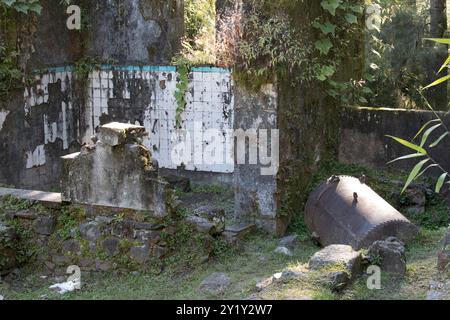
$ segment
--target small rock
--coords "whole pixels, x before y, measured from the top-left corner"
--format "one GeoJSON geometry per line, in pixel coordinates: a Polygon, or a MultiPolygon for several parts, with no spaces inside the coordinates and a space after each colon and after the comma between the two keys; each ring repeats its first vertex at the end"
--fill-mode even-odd
{"type": "Polygon", "coordinates": [[[393,274],[402,275],[406,274],[406,265],[405,248],[403,243],[397,239],[392,237],[384,241],[377,241],[373,243],[370,247],[367,254],[371,257],[379,257],[381,260],[381,266],[382,271],[393,274]]]}
{"type": "Polygon", "coordinates": [[[93,266],[95,262],[93,259],[87,258],[82,258],[81,260],[80,258],[78,265],[83,269],[87,269],[93,266]]]}
{"type": "Polygon", "coordinates": [[[21,219],[28,220],[35,220],[37,217],[36,213],[33,212],[28,210],[24,210],[22,211],[21,211],[14,213],[14,217],[21,219]]]}
{"type": "Polygon", "coordinates": [[[361,272],[361,263],[362,257],[360,252],[354,251],[352,247],[347,245],[332,245],[325,248],[313,255],[309,262],[309,268],[313,270],[317,270],[326,267],[332,266],[343,265],[349,271],[352,276],[357,274],[361,272]]]}
{"type": "Polygon", "coordinates": [[[346,288],[351,281],[351,277],[347,272],[339,271],[337,272],[333,272],[328,275],[331,285],[331,290],[337,292],[339,292],[346,288]]]}
{"type": "Polygon", "coordinates": [[[141,264],[142,264],[146,263],[149,259],[150,252],[148,247],[146,246],[142,246],[136,247],[137,246],[130,248],[130,256],[137,262],[141,264]]]}
{"type": "Polygon", "coordinates": [[[289,235],[291,236],[287,236],[281,239],[279,245],[283,247],[291,248],[292,249],[296,247],[299,243],[298,236],[296,235],[289,235]]]}
{"type": "Polygon", "coordinates": [[[414,206],[412,207],[406,208],[405,211],[406,212],[408,216],[417,216],[422,215],[424,214],[426,210],[425,207],[419,206],[414,206]]]}
{"type": "Polygon", "coordinates": [[[438,267],[439,271],[444,272],[450,267],[450,250],[445,250],[438,253],[438,267]]]}
{"type": "Polygon", "coordinates": [[[286,282],[293,279],[298,279],[305,276],[305,274],[303,273],[290,270],[287,270],[280,273],[276,273],[273,277],[273,280],[279,282],[286,282]]]}
{"type": "Polygon", "coordinates": [[[109,257],[113,257],[114,256],[118,253],[118,249],[120,241],[118,238],[115,238],[111,237],[113,238],[108,238],[104,240],[103,239],[102,246],[103,249],[109,257]]]}
{"type": "Polygon", "coordinates": [[[205,293],[213,295],[219,295],[223,293],[231,284],[231,280],[229,276],[227,274],[221,273],[213,273],[201,282],[200,286],[200,290],[205,293]]]}
{"type": "Polygon", "coordinates": [[[95,221],[102,224],[110,224],[115,220],[111,217],[103,216],[99,216],[95,218],[95,221]]]}
{"type": "Polygon", "coordinates": [[[63,243],[63,249],[64,253],[73,253],[75,254],[80,253],[81,249],[79,242],[75,240],[71,239],[66,241],[63,243]]]}
{"type": "Polygon", "coordinates": [[[1,294],[0,296],[0,301],[3,301],[4,299],[4,298],[1,294]]]}
{"type": "Polygon", "coordinates": [[[53,233],[56,226],[56,220],[52,217],[39,217],[35,222],[35,232],[41,235],[45,235],[48,236],[52,234],[53,233]]]}
{"type": "Polygon", "coordinates": [[[155,246],[152,251],[153,255],[157,258],[160,259],[167,255],[169,252],[169,250],[165,247],[159,246],[155,246]]]}
{"type": "Polygon", "coordinates": [[[262,280],[256,284],[256,289],[259,291],[261,291],[265,289],[271,285],[272,285],[274,281],[274,277],[272,276],[268,278],[262,280]]]}
{"type": "Polygon", "coordinates": [[[227,226],[224,231],[236,235],[234,236],[241,240],[243,239],[247,236],[252,233],[256,230],[256,225],[252,224],[234,224],[236,225],[227,226]]]}
{"type": "Polygon", "coordinates": [[[288,256],[293,256],[292,252],[289,249],[285,247],[280,247],[276,248],[274,252],[278,254],[280,254],[288,256]]]}
{"type": "Polygon", "coordinates": [[[85,239],[89,241],[97,241],[101,236],[101,232],[99,227],[99,223],[94,221],[92,222],[83,223],[80,227],[80,230],[81,236],[85,239]]]}
{"type": "Polygon", "coordinates": [[[111,264],[110,263],[105,261],[97,260],[95,263],[95,265],[96,269],[100,271],[107,272],[111,270],[112,268],[111,264]]]}
{"type": "Polygon", "coordinates": [[[161,241],[161,233],[157,231],[147,230],[135,230],[134,233],[134,239],[136,239],[142,242],[144,242],[157,243],[160,239],[161,241]]]}
{"type": "Polygon", "coordinates": [[[426,195],[424,191],[420,188],[409,188],[405,193],[405,195],[410,203],[417,206],[421,207],[425,206],[426,202],[426,195]]]}
{"type": "Polygon", "coordinates": [[[216,235],[221,233],[216,223],[209,221],[208,219],[196,216],[189,216],[186,220],[187,222],[196,227],[197,231],[201,233],[213,235],[216,235]]]}
{"type": "Polygon", "coordinates": [[[164,228],[164,225],[158,224],[154,224],[143,222],[134,222],[133,224],[133,228],[139,230],[150,230],[155,231],[160,230],[164,228]]]}

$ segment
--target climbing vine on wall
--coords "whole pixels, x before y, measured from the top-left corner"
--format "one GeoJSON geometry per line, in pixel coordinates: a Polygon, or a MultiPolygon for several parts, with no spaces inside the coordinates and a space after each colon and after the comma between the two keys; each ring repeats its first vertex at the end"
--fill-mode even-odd
{"type": "Polygon", "coordinates": [[[25,14],[32,12],[39,14],[40,14],[42,10],[42,6],[39,1],[40,0],[0,0],[0,6],[13,9],[18,12],[25,14]]]}

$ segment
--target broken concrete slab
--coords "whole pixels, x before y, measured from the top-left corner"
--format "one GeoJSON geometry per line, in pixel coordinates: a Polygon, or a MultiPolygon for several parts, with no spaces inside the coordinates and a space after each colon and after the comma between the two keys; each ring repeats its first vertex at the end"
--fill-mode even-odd
{"type": "Polygon", "coordinates": [[[32,201],[32,202],[36,201],[49,208],[53,208],[57,209],[61,207],[62,200],[61,199],[61,194],[57,193],[38,191],[27,190],[6,188],[0,188],[0,197],[6,196],[10,195],[22,200],[28,201],[32,201]]]}
{"type": "Polygon", "coordinates": [[[312,270],[318,270],[329,267],[342,266],[349,271],[352,276],[361,273],[361,265],[362,257],[361,253],[354,250],[351,246],[345,245],[330,245],[313,255],[309,262],[309,268],[312,270]]]}
{"type": "Polygon", "coordinates": [[[256,230],[256,225],[254,224],[247,224],[243,223],[241,224],[237,224],[225,227],[225,232],[228,232],[235,235],[238,239],[242,240],[243,239],[247,236],[252,233],[256,230]]]}
{"type": "Polygon", "coordinates": [[[99,129],[98,141],[93,145],[86,146],[78,153],[63,157],[62,194],[63,201],[79,204],[83,204],[130,209],[147,212],[151,217],[162,218],[170,214],[171,204],[171,192],[167,183],[159,177],[158,165],[151,157],[151,153],[142,143],[139,139],[145,131],[142,127],[125,124],[114,123],[103,126],[99,129]]]}
{"type": "Polygon", "coordinates": [[[145,127],[128,124],[113,122],[100,127],[98,131],[97,138],[104,143],[112,147],[123,145],[127,143],[140,142],[139,139],[141,139],[145,136],[146,132],[145,127]]]}

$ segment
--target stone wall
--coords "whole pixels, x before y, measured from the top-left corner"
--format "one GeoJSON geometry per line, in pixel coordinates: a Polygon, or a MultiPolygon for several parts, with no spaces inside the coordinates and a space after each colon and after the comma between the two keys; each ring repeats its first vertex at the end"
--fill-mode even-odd
{"type": "Polygon", "coordinates": [[[166,261],[194,264],[199,263],[213,256],[216,245],[224,246],[225,241],[222,237],[223,228],[205,218],[199,217],[188,218],[177,213],[161,218],[155,218],[147,212],[106,207],[82,205],[63,205],[47,207],[38,202],[23,201],[11,196],[0,197],[0,275],[7,274],[16,268],[31,264],[35,268],[51,274],[65,275],[68,267],[72,265],[78,266],[85,272],[121,271],[127,273],[133,270],[160,271],[166,261]]]}
{"type": "MultiPolygon", "coordinates": [[[[393,109],[349,108],[341,109],[340,116],[339,155],[339,160],[345,163],[354,164],[358,164],[370,167],[383,169],[387,167],[409,171],[418,162],[417,159],[407,160],[395,163],[391,165],[387,166],[387,162],[402,156],[413,153],[413,151],[399,144],[385,135],[391,135],[407,140],[411,140],[425,123],[435,118],[431,111],[424,111],[393,109]]],[[[448,153],[450,143],[447,138],[437,147],[430,150],[431,156],[445,168],[450,171],[450,160],[448,153]]],[[[428,137],[429,145],[445,132],[437,130],[428,137]]],[[[430,170],[428,174],[435,174],[441,172],[430,170]]],[[[440,114],[444,117],[444,112],[440,114]]]]}

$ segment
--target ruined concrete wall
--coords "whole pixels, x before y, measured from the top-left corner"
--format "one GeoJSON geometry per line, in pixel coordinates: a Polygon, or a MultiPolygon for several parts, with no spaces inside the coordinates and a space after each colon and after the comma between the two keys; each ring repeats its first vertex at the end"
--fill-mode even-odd
{"type": "MultiPolygon", "coordinates": [[[[261,162],[260,152],[267,152],[266,148],[260,144],[261,134],[265,134],[262,130],[267,130],[278,129],[277,115],[277,94],[276,87],[270,83],[262,87],[260,92],[256,93],[250,92],[244,88],[236,87],[235,92],[235,123],[234,125],[237,130],[242,130],[249,134],[245,139],[245,163],[238,163],[239,156],[236,157],[236,163],[234,177],[235,203],[235,214],[238,219],[251,222],[271,233],[277,233],[279,226],[277,222],[279,203],[278,191],[276,177],[277,171],[269,175],[264,175],[261,170],[264,167],[261,162]],[[255,156],[256,162],[250,159],[255,156]],[[248,155],[250,151],[254,154],[252,156],[248,155]],[[255,137],[258,139],[251,139],[255,137]]],[[[271,145],[272,152],[276,152],[271,145]]]]}
{"type": "Polygon", "coordinates": [[[163,169],[184,169],[195,177],[194,171],[207,172],[220,175],[215,180],[229,180],[226,176],[234,171],[234,162],[225,161],[232,148],[232,139],[227,139],[229,130],[233,130],[234,102],[230,70],[215,68],[202,68],[194,69],[190,76],[189,88],[186,94],[187,107],[181,116],[181,132],[176,127],[176,114],[177,104],[175,99],[176,85],[178,74],[175,67],[133,66],[119,66],[114,68],[105,67],[102,71],[94,71],[89,74],[86,81],[87,91],[83,100],[79,98],[80,92],[72,67],[49,68],[49,72],[36,76],[34,85],[26,88],[20,97],[16,97],[11,105],[16,106],[13,110],[0,108],[0,142],[4,152],[0,152],[0,158],[5,165],[0,168],[0,182],[22,188],[45,189],[59,185],[61,170],[60,156],[79,151],[82,145],[90,142],[91,137],[96,133],[99,126],[113,121],[143,125],[150,134],[144,142],[163,169]],[[179,163],[173,159],[172,152],[180,142],[190,148],[190,162],[179,163]],[[208,145],[216,148],[221,153],[223,162],[212,163],[203,157],[203,151],[208,145]],[[209,129],[216,129],[218,136],[214,138],[206,134],[209,129]]]}
{"type": "MultiPolygon", "coordinates": [[[[419,129],[427,122],[435,118],[432,112],[428,111],[423,111],[392,109],[352,108],[344,108],[340,114],[340,120],[341,126],[339,138],[339,160],[345,163],[363,165],[369,167],[382,169],[388,167],[398,169],[410,170],[418,161],[415,159],[403,161],[387,166],[388,162],[401,156],[413,153],[413,152],[385,136],[390,135],[409,140],[414,138],[419,129]]],[[[448,153],[450,142],[446,139],[438,146],[430,150],[431,156],[445,168],[450,171],[450,160],[448,153]]],[[[429,144],[435,141],[444,132],[437,130],[429,136],[429,144]]],[[[441,172],[429,170],[430,174],[441,172]]]]}
{"type": "MultiPolygon", "coordinates": [[[[129,64],[133,62],[158,64],[169,63],[179,47],[184,30],[184,14],[183,1],[137,0],[132,1],[116,0],[91,1],[87,0],[72,1],[82,8],[82,31],[69,30],[65,24],[68,17],[65,6],[54,0],[42,0],[43,11],[40,16],[11,13],[11,23],[1,24],[0,37],[8,40],[8,46],[19,51],[18,66],[28,73],[53,67],[49,72],[40,73],[30,87],[23,91],[10,92],[7,99],[0,100],[0,160],[3,165],[0,170],[0,183],[10,185],[35,189],[50,189],[58,186],[61,169],[60,156],[78,151],[85,139],[95,128],[94,124],[98,119],[93,118],[85,119],[92,106],[85,105],[86,93],[88,82],[74,81],[72,69],[58,67],[72,65],[81,59],[88,56],[110,59],[129,64]]],[[[140,89],[133,87],[134,92],[141,90],[138,96],[151,96],[145,87],[140,89]]],[[[145,114],[143,106],[139,104],[137,113],[145,114]]],[[[128,122],[127,114],[122,114],[119,120],[128,122]]],[[[111,109],[121,109],[112,103],[111,109]]],[[[131,107],[129,99],[124,105],[131,107]]],[[[120,85],[127,85],[123,80],[120,85]]]]}
{"type": "Polygon", "coordinates": [[[181,47],[181,39],[184,35],[184,0],[102,0],[100,1],[90,1],[87,7],[89,14],[89,37],[87,43],[87,55],[114,59],[121,63],[134,63],[139,62],[149,64],[168,64],[181,47]]]}

